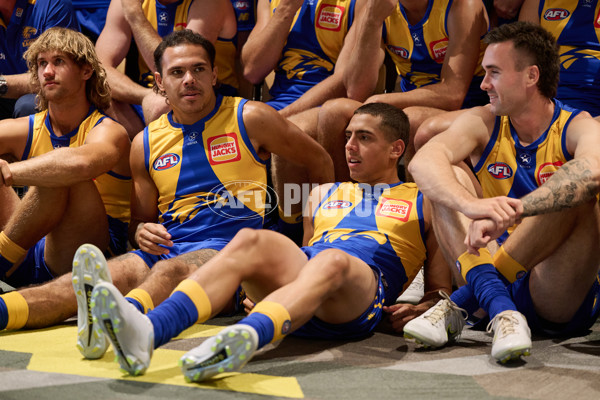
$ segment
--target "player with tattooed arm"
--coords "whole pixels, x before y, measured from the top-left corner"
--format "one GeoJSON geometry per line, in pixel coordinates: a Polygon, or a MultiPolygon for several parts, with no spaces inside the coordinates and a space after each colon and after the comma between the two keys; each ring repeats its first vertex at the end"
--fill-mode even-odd
{"type": "Polygon", "coordinates": [[[497,27],[486,36],[487,47],[482,64],[486,72],[481,87],[489,94],[490,104],[472,109],[459,116],[448,129],[440,133],[418,151],[409,168],[421,190],[432,200],[434,226],[442,249],[468,283],[450,296],[453,302],[444,300],[433,308],[445,311],[442,318],[419,318],[406,324],[405,333],[435,347],[447,342],[446,328],[453,323],[451,339],[458,334],[463,325],[456,305],[472,313],[480,306],[488,312],[495,335],[491,354],[502,362],[529,352],[531,346],[529,327],[536,333],[552,336],[572,336],[586,331],[595,321],[600,311],[599,253],[600,221],[598,195],[600,188],[600,124],[586,112],[572,108],[555,99],[559,75],[559,62],[556,44],[551,34],[539,27],[524,21],[497,27]],[[482,186],[457,165],[468,157],[482,186]]]}

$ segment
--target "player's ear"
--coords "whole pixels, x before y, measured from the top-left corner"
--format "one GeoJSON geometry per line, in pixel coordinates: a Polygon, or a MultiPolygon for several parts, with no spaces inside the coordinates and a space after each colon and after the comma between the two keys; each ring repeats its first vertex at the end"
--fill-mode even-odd
{"type": "Polygon", "coordinates": [[[531,85],[536,85],[539,80],[540,74],[539,67],[536,65],[532,65],[528,67],[527,76],[528,80],[531,85]]]}
{"type": "Polygon", "coordinates": [[[405,144],[403,140],[401,139],[395,140],[397,141],[392,142],[392,146],[391,155],[394,158],[399,159],[403,154],[405,150],[405,144]]]}

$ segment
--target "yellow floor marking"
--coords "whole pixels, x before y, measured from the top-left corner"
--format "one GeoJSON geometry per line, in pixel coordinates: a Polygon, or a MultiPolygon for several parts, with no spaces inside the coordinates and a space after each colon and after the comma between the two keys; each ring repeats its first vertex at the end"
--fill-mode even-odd
{"type": "MultiPolygon", "coordinates": [[[[303,393],[295,377],[280,377],[247,373],[237,373],[223,374],[221,379],[202,384],[186,384],[177,362],[186,351],[163,349],[155,349],[150,367],[144,376],[132,377],[125,375],[119,371],[118,364],[114,362],[114,353],[111,347],[100,360],[84,360],[75,346],[77,327],[61,325],[51,328],[28,331],[6,332],[0,333],[0,350],[28,353],[33,354],[27,369],[36,371],[69,374],[112,379],[121,379],[209,389],[220,389],[233,391],[294,398],[304,398],[303,393]]],[[[178,339],[213,336],[224,327],[205,325],[195,325],[180,335],[178,339]]]]}

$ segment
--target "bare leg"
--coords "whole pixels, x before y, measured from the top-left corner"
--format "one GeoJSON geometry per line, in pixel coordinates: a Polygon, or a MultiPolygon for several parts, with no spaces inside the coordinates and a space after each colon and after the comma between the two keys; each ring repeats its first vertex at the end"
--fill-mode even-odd
{"type": "Polygon", "coordinates": [[[584,205],[556,213],[545,214],[527,218],[517,227],[504,244],[504,249],[516,260],[531,271],[529,286],[536,311],[540,316],[550,321],[559,323],[569,321],[580,306],[597,275],[600,265],[600,255],[598,251],[600,240],[600,213],[598,203],[594,201],[584,205]],[[521,245],[526,242],[526,246],[521,245]]]}
{"type": "Polygon", "coordinates": [[[138,287],[147,292],[150,296],[155,306],[163,302],[172,292],[179,283],[188,277],[205,263],[216,255],[218,252],[212,249],[203,249],[180,255],[172,259],[158,262],[152,268],[147,278],[138,287]]]}
{"type": "MultiPolygon", "coordinates": [[[[20,290],[19,292],[25,299],[29,308],[29,315],[25,328],[39,328],[49,326],[63,321],[75,315],[77,311],[77,303],[71,280],[71,273],[67,273],[45,284],[20,290]]],[[[131,254],[126,254],[109,261],[108,265],[114,284],[123,294],[137,286],[150,271],[141,258],[131,254]]]]}
{"type": "MultiPolygon", "coordinates": [[[[294,215],[301,213],[303,209],[303,194],[300,190],[303,184],[309,183],[307,170],[273,154],[272,172],[274,188],[279,200],[279,207],[284,210],[288,217],[294,215]]],[[[317,120],[319,109],[313,108],[289,117],[288,120],[295,124],[307,134],[316,140],[317,120]]]]}
{"type": "Polygon", "coordinates": [[[0,187],[0,204],[2,205],[0,208],[0,229],[4,230],[6,225],[11,217],[14,213],[18,206],[20,201],[17,195],[12,187],[0,187]]]}
{"type": "Polygon", "coordinates": [[[420,123],[415,132],[414,143],[415,150],[417,151],[427,142],[433,137],[438,134],[449,128],[455,119],[461,114],[465,112],[465,110],[455,110],[457,111],[443,112],[439,113],[432,116],[420,123]]]}
{"type": "MultiPolygon", "coordinates": [[[[45,259],[52,272],[56,277],[70,271],[72,259],[76,249],[82,244],[88,242],[96,245],[102,249],[107,249],[109,241],[108,224],[104,206],[94,183],[90,181],[80,183],[68,188],[53,188],[31,187],[18,206],[5,228],[5,234],[14,242],[24,249],[29,249],[43,237],[47,235],[45,259]]],[[[16,266],[6,275],[9,276],[18,267],[16,266]]]]}
{"type": "MultiPolygon", "coordinates": [[[[413,106],[415,107],[407,107],[403,110],[406,114],[409,120],[410,125],[409,138],[404,155],[404,160],[405,166],[409,164],[415,154],[415,136],[420,125],[427,119],[431,117],[446,112],[439,109],[427,107],[413,106]]],[[[407,181],[414,181],[407,170],[406,173],[407,181]]]]}
{"type": "Polygon", "coordinates": [[[301,270],[297,278],[288,284],[268,295],[264,300],[276,302],[284,306],[290,314],[292,323],[292,331],[304,324],[314,315],[326,322],[336,324],[348,322],[358,318],[369,306],[373,301],[377,287],[377,282],[371,268],[361,260],[336,249],[330,249],[322,252],[308,262],[301,270]]]}
{"type": "Polygon", "coordinates": [[[138,133],[144,129],[144,124],[136,112],[132,109],[130,104],[123,103],[113,100],[110,108],[106,110],[106,114],[117,121],[125,127],[130,138],[133,139],[138,133]]]}

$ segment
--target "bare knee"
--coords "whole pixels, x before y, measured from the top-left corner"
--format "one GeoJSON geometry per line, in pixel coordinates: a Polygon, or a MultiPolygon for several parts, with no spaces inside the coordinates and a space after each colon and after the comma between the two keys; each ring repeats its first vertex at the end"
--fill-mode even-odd
{"type": "Polygon", "coordinates": [[[317,256],[320,262],[319,269],[319,275],[322,281],[329,283],[333,289],[340,287],[348,275],[350,268],[350,263],[349,256],[340,250],[332,249],[330,250],[326,250],[322,252],[317,256]]]}
{"type": "Polygon", "coordinates": [[[447,129],[448,125],[443,115],[439,116],[440,115],[428,118],[420,124],[416,131],[414,139],[415,149],[417,150],[419,149],[432,138],[446,129],[447,129]]]}
{"type": "Polygon", "coordinates": [[[320,109],[319,114],[319,121],[330,122],[333,120],[345,121],[346,122],[350,120],[354,112],[362,104],[357,101],[345,98],[338,98],[326,101],[320,109]]]}

